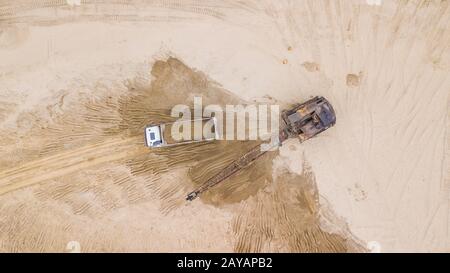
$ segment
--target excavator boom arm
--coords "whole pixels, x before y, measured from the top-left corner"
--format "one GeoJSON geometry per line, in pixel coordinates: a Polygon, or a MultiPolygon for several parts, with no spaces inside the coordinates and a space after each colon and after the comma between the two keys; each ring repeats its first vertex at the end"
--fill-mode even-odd
{"type": "Polygon", "coordinates": [[[266,152],[261,149],[260,145],[257,145],[249,151],[239,158],[228,165],[218,173],[213,176],[209,179],[203,184],[195,190],[187,195],[186,200],[192,201],[196,198],[202,193],[212,187],[229,177],[240,170],[248,166],[255,160],[261,156],[266,152]]]}

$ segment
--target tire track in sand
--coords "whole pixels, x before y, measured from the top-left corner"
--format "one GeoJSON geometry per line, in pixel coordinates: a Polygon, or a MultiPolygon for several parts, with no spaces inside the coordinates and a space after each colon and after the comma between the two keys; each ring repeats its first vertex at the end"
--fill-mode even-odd
{"type": "Polygon", "coordinates": [[[25,163],[19,166],[5,170],[0,171],[0,195],[19,189],[69,174],[104,163],[123,159],[148,152],[142,145],[136,145],[142,141],[142,137],[138,137],[122,138],[116,137],[100,143],[90,144],[77,149],[64,151],[51,156],[25,163]]]}

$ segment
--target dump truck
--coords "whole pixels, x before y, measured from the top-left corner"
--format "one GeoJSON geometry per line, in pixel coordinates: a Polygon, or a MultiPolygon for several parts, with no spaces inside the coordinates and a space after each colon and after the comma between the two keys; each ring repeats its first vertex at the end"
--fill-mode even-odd
{"type": "MultiPolygon", "coordinates": [[[[281,145],[287,138],[298,138],[302,142],[315,136],[335,125],[336,121],[335,111],[329,102],[322,96],[317,96],[303,103],[294,105],[290,110],[286,110],[281,113],[280,127],[278,139],[274,145],[281,145]]],[[[261,149],[261,145],[257,145],[249,151],[228,165],[218,173],[214,175],[196,189],[186,196],[186,200],[191,201],[195,199],[202,193],[225,180],[242,169],[247,167],[258,158],[267,152],[267,149],[261,149]]]]}
{"type": "Polygon", "coordinates": [[[211,141],[219,139],[220,135],[217,124],[217,120],[214,116],[209,118],[206,118],[179,120],[175,122],[164,123],[160,124],[151,124],[145,127],[145,134],[144,132],[146,146],[150,148],[157,148],[173,146],[206,141],[211,141]],[[199,127],[203,128],[206,123],[210,123],[211,129],[213,129],[204,136],[202,130],[202,135],[200,139],[191,138],[195,135],[194,128],[196,128],[196,123],[200,123],[199,127]],[[178,130],[175,130],[175,136],[172,127],[176,124],[179,126],[185,126],[191,129],[189,137],[185,138],[181,135],[176,135],[179,134],[178,130]]]}

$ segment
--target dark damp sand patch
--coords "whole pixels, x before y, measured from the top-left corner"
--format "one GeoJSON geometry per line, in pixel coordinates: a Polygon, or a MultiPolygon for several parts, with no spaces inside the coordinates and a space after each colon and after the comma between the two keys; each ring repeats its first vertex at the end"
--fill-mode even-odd
{"type": "MultiPolygon", "coordinates": [[[[241,170],[233,175],[223,182],[212,188],[203,194],[202,199],[206,202],[218,206],[225,204],[237,203],[250,197],[255,195],[273,182],[272,179],[272,161],[279,152],[274,151],[266,153],[246,168],[241,170]]],[[[202,174],[206,171],[210,170],[211,166],[201,165],[193,167],[195,174],[199,173],[202,174]]],[[[221,168],[221,164],[215,164],[214,172],[218,172],[221,168]]],[[[241,155],[247,150],[251,148],[251,144],[241,151],[241,155]]],[[[217,155],[212,159],[216,160],[220,160],[221,155],[217,155]]],[[[197,179],[197,181],[202,181],[202,179],[197,179]]],[[[236,158],[230,158],[231,161],[236,158]]]]}
{"type": "MultiPolygon", "coordinates": [[[[122,120],[116,130],[126,133],[131,136],[142,134],[144,128],[147,124],[173,121],[174,117],[170,117],[170,108],[178,104],[185,104],[192,107],[194,96],[201,96],[203,105],[217,104],[223,107],[228,104],[246,104],[243,100],[223,89],[216,83],[207,78],[203,73],[196,71],[174,58],[170,58],[166,61],[156,61],[151,72],[153,78],[151,83],[147,86],[130,82],[129,89],[130,95],[119,100],[119,113],[122,120]]],[[[149,150],[148,153],[129,160],[127,164],[135,175],[161,175],[174,169],[184,167],[188,169],[188,177],[182,181],[175,181],[173,186],[164,179],[159,179],[154,182],[164,184],[155,188],[165,187],[164,193],[159,196],[163,199],[170,199],[170,192],[179,193],[181,184],[186,194],[197,186],[203,183],[209,178],[244,153],[259,143],[255,141],[216,141],[149,150]]],[[[249,197],[266,184],[262,183],[251,183],[251,177],[258,172],[259,162],[241,172],[238,176],[220,185],[219,190],[213,190],[202,196],[204,202],[219,205],[225,203],[238,202],[249,197]]],[[[185,196],[179,196],[183,201],[185,196]]],[[[115,134],[114,130],[108,131],[115,134]]]]}
{"type": "Polygon", "coordinates": [[[318,193],[315,186],[314,175],[309,166],[304,166],[304,172],[300,175],[293,174],[286,171],[277,177],[274,182],[258,193],[240,204],[239,211],[233,219],[232,228],[236,237],[235,252],[259,252],[268,251],[291,252],[360,252],[365,250],[351,240],[337,234],[333,234],[323,231],[319,225],[319,210],[318,193]]]}
{"type": "MultiPolygon", "coordinates": [[[[143,140],[133,142],[137,151],[134,155],[77,173],[65,176],[36,188],[33,192],[40,202],[58,202],[68,208],[73,215],[83,215],[94,219],[112,210],[145,201],[159,200],[162,213],[169,213],[186,204],[184,198],[187,193],[258,143],[250,141],[220,141],[153,150],[144,147],[143,140]]],[[[63,151],[101,142],[111,138],[136,138],[143,135],[143,129],[147,124],[172,121],[169,109],[176,104],[193,102],[193,95],[201,95],[205,104],[241,104],[246,103],[221,88],[202,73],[188,67],[176,59],[170,58],[165,61],[156,61],[151,72],[153,78],[151,82],[137,78],[127,82],[128,91],[119,98],[106,95],[93,100],[88,98],[82,101],[83,108],[73,103],[63,114],[54,116],[55,123],[42,131],[37,127],[32,129],[41,133],[33,136],[42,147],[33,147],[37,157],[43,157],[63,151]]],[[[236,239],[235,250],[239,252],[256,251],[353,251],[352,245],[340,236],[326,233],[320,229],[317,219],[317,191],[313,186],[313,180],[305,178],[307,174],[300,176],[285,174],[272,181],[272,161],[278,152],[269,152],[248,167],[202,195],[201,201],[219,207],[232,203],[240,208],[233,221],[233,233],[236,239]]]]}
{"type": "MultiPolygon", "coordinates": [[[[239,141],[219,141],[152,150],[144,147],[143,130],[146,124],[168,122],[175,120],[170,115],[170,108],[177,104],[191,104],[194,96],[202,96],[203,105],[214,104],[224,105],[229,104],[245,104],[245,102],[222,88],[202,73],[188,67],[175,58],[169,58],[165,61],[156,61],[150,71],[153,78],[150,82],[147,77],[139,77],[126,81],[128,91],[119,98],[111,96],[108,91],[100,94],[94,90],[95,96],[84,95],[79,98],[79,103],[67,103],[63,112],[54,111],[52,118],[54,123],[44,126],[36,122],[22,142],[30,144],[27,153],[17,157],[21,161],[10,162],[12,165],[59,154],[68,150],[84,149],[87,145],[102,143],[112,138],[135,138],[143,141],[134,141],[136,154],[110,163],[124,164],[130,168],[130,178],[115,177],[114,172],[111,172],[112,179],[125,182],[118,185],[123,187],[124,192],[130,191],[129,183],[134,175],[144,177],[146,182],[145,188],[152,190],[162,202],[164,208],[173,207],[175,200],[178,205],[184,205],[185,195],[239,156],[257,144],[253,142],[239,141]],[[178,179],[173,179],[167,174],[175,171],[188,174],[178,179]],[[33,141],[27,140],[33,135],[33,141]]],[[[80,183],[81,189],[70,187],[61,188],[61,193],[46,196],[64,196],[72,192],[86,192],[85,183],[80,183]]],[[[241,197],[245,198],[254,193],[255,185],[242,184],[253,189],[246,191],[243,187],[241,197]]],[[[56,179],[63,181],[77,180],[77,173],[66,178],[56,179]]],[[[94,185],[91,190],[98,189],[98,182],[90,180],[89,185],[94,185]]],[[[143,201],[151,198],[148,192],[142,197],[143,201]]],[[[140,198],[131,198],[130,202],[138,202],[140,198]]],[[[204,202],[212,202],[206,196],[204,202]]],[[[227,200],[238,201],[235,197],[227,200]]],[[[41,196],[46,195],[37,190],[41,196]]]]}

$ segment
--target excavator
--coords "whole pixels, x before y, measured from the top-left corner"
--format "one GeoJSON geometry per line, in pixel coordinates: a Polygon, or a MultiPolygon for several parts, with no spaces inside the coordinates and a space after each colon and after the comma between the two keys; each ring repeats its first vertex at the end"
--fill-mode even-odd
{"type": "MultiPolygon", "coordinates": [[[[281,115],[279,135],[275,145],[280,145],[289,138],[298,138],[302,142],[315,136],[335,125],[336,121],[335,111],[329,102],[325,98],[320,96],[316,96],[303,103],[294,105],[291,109],[282,111],[281,115]]],[[[270,149],[261,149],[261,145],[258,145],[253,148],[218,172],[197,188],[186,196],[186,201],[192,201],[198,197],[204,192],[216,185],[224,181],[232,175],[249,166],[253,162],[267,152],[270,149]]]]}

